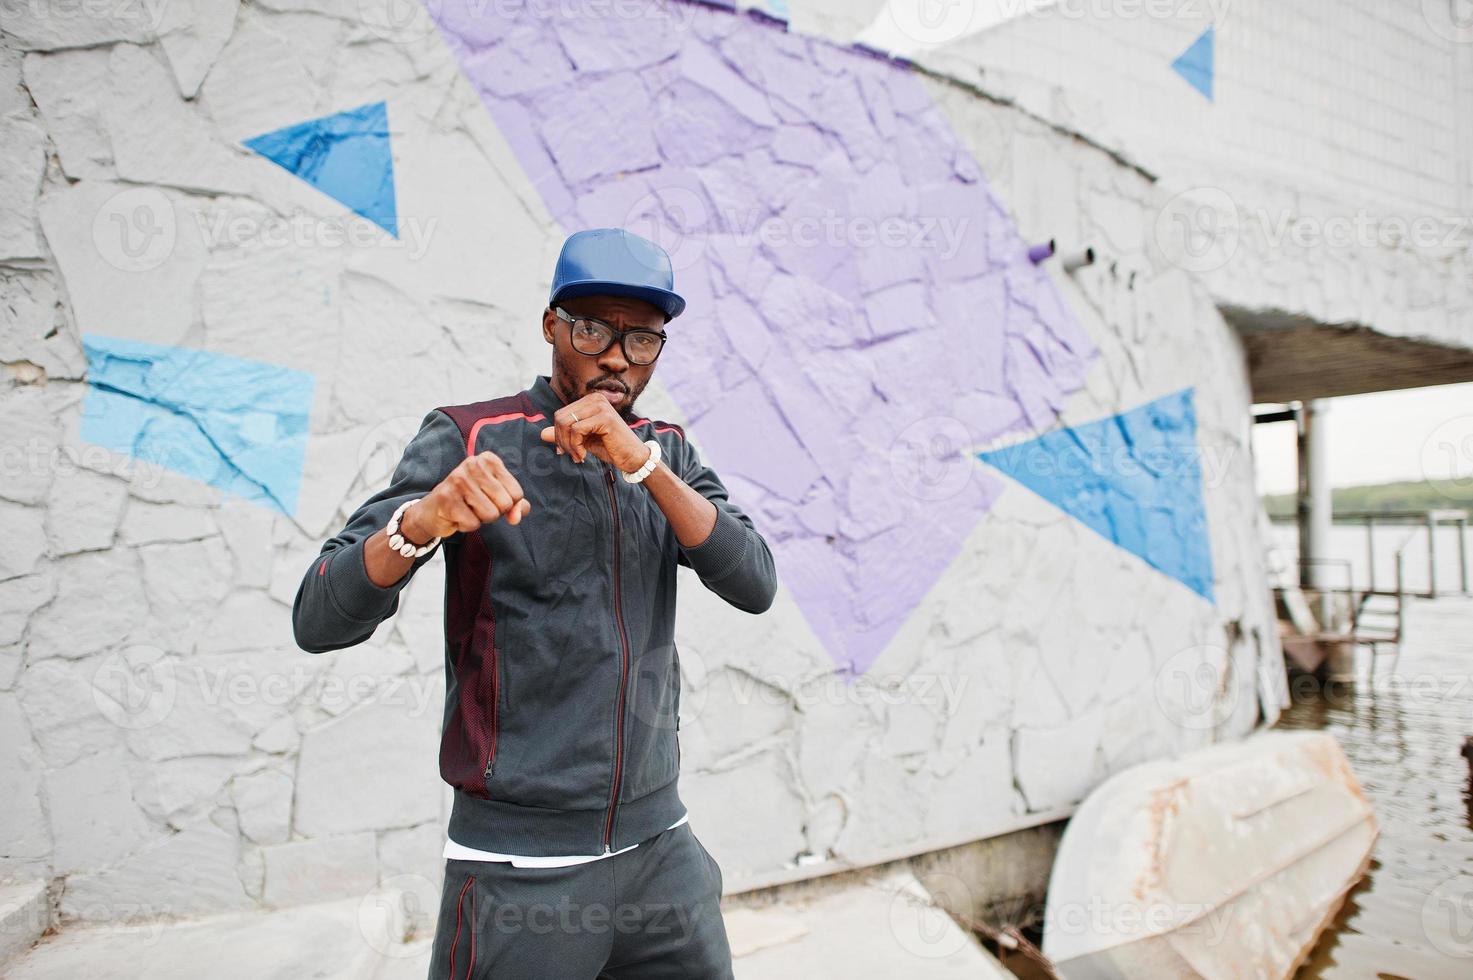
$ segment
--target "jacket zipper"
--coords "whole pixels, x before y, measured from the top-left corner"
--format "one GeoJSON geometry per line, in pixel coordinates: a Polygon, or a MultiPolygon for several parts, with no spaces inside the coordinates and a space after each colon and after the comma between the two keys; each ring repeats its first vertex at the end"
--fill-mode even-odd
{"type": "Polygon", "coordinates": [[[616,763],[610,803],[604,831],[604,853],[611,852],[611,829],[619,792],[622,770],[623,729],[625,689],[629,664],[629,650],[622,614],[620,583],[620,558],[619,545],[620,531],[612,467],[605,463],[605,481],[612,515],[614,568],[613,575],[614,614],[620,638],[622,652],[616,727],[616,763]]]}
{"type": "Polygon", "coordinates": [[[490,658],[491,682],[491,728],[487,762],[484,773],[484,779],[488,780],[492,777],[494,768],[498,727],[499,703],[499,680],[497,668],[497,655],[495,645],[493,640],[490,658]]]}

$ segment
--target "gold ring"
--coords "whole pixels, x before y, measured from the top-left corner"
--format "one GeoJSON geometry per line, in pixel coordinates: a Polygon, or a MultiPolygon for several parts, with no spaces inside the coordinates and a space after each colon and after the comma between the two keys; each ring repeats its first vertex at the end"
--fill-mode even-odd
{"type": "Polygon", "coordinates": [[[570,412],[575,423],[579,421],[578,417],[577,417],[576,413],[574,413],[570,412]]]}

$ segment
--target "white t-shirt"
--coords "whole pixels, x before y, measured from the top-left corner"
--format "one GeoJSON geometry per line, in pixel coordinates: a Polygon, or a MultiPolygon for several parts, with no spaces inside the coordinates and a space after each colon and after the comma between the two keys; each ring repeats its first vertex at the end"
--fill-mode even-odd
{"type": "MultiPolygon", "coordinates": [[[[531,868],[549,868],[573,866],[613,856],[634,849],[638,844],[632,844],[622,850],[592,855],[560,856],[532,856],[505,854],[474,849],[457,843],[447,837],[443,856],[447,859],[471,861],[492,861],[511,862],[514,867],[531,868]]],[[[689,821],[687,813],[666,829],[671,829],[689,821]]]]}

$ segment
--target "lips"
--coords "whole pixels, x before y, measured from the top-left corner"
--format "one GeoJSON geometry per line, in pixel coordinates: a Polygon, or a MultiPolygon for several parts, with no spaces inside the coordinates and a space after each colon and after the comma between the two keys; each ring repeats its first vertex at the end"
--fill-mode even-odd
{"type": "Polygon", "coordinates": [[[592,387],[592,390],[601,394],[612,404],[617,404],[624,399],[625,395],[624,388],[612,385],[600,385],[592,387]]]}

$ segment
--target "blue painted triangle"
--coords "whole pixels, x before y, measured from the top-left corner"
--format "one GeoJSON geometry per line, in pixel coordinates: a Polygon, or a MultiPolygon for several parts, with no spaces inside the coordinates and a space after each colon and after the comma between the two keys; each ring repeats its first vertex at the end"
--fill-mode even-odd
{"type": "Polygon", "coordinates": [[[396,202],[386,103],[381,101],[280,129],[244,141],[244,145],[302,179],[398,238],[396,202]]]}
{"type": "Polygon", "coordinates": [[[1020,444],[977,454],[981,460],[1010,476],[1096,532],[1212,601],[1213,573],[1202,488],[1192,389],[1185,389],[1115,416],[1053,432],[1020,444]]]}
{"type": "Polygon", "coordinates": [[[1190,47],[1173,62],[1171,67],[1183,78],[1210,101],[1214,100],[1214,68],[1215,26],[1209,26],[1193,43],[1190,47]]]}

